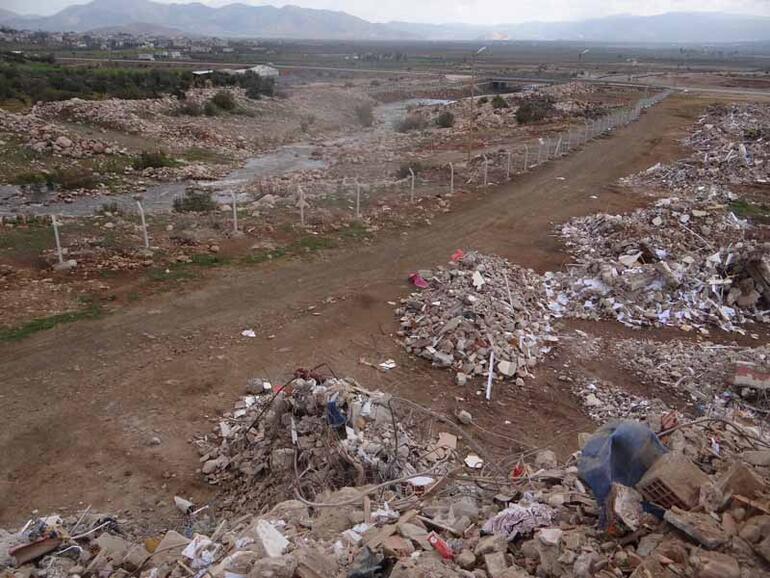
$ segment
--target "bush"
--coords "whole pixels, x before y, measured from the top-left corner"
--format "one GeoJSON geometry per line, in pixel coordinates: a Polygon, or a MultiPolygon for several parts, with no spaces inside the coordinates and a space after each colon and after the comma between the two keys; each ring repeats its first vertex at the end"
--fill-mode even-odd
{"type": "Polygon", "coordinates": [[[436,120],[437,126],[441,128],[450,128],[454,126],[455,119],[454,114],[449,111],[442,111],[438,116],[436,120]]]}
{"type": "Polygon", "coordinates": [[[177,166],[178,163],[167,155],[164,151],[160,150],[154,151],[143,151],[132,163],[133,168],[140,171],[149,168],[156,168],[177,166]]]}
{"type": "Polygon", "coordinates": [[[418,113],[410,113],[403,119],[395,124],[395,129],[399,132],[404,133],[413,130],[420,130],[426,128],[427,122],[424,116],[418,113]]]}
{"type": "Polygon", "coordinates": [[[478,106],[482,106],[488,103],[490,101],[489,100],[487,96],[483,96],[478,99],[478,106]]]}
{"type": "Polygon", "coordinates": [[[521,124],[539,121],[547,117],[555,111],[554,101],[552,97],[546,96],[532,96],[522,101],[516,113],[516,119],[521,124]]]}
{"type": "Polygon", "coordinates": [[[365,127],[372,127],[374,120],[373,108],[371,104],[365,102],[365,104],[356,105],[355,112],[358,120],[361,125],[365,127]]]}
{"type": "Polygon", "coordinates": [[[174,211],[179,212],[210,212],[216,209],[216,203],[211,197],[211,193],[204,191],[200,191],[188,190],[183,197],[178,197],[174,199],[173,204],[174,211]]]}
{"type": "Polygon", "coordinates": [[[220,108],[210,100],[204,104],[203,111],[206,116],[218,116],[222,112],[220,108]]]}
{"type": "Polygon", "coordinates": [[[210,100],[215,106],[222,110],[230,112],[236,109],[236,102],[231,92],[222,90],[216,93],[210,100]]]}
{"type": "Polygon", "coordinates": [[[410,169],[417,175],[426,168],[418,161],[414,161],[416,162],[402,164],[396,171],[396,178],[400,179],[404,179],[411,176],[410,169]]]}
{"type": "Polygon", "coordinates": [[[182,103],[177,110],[177,113],[181,115],[192,116],[196,117],[202,115],[204,111],[202,107],[198,104],[191,101],[182,103]]]}
{"type": "Polygon", "coordinates": [[[509,108],[508,102],[500,95],[496,95],[491,102],[493,108],[498,109],[509,108]]]}
{"type": "Polygon", "coordinates": [[[25,172],[15,175],[11,180],[11,182],[16,185],[25,186],[40,186],[45,185],[49,187],[53,186],[52,176],[46,173],[40,172],[25,172]]]}
{"type": "Polygon", "coordinates": [[[59,169],[51,176],[54,183],[55,183],[63,189],[67,190],[84,188],[87,189],[96,187],[97,181],[91,170],[86,168],[74,166],[69,168],[59,169]]]}

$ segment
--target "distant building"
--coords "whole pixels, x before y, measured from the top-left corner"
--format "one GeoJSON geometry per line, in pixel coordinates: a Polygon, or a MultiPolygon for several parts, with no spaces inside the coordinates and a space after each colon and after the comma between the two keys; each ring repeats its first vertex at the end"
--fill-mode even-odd
{"type": "Polygon", "coordinates": [[[246,69],[264,78],[278,78],[280,74],[279,70],[271,66],[265,65],[257,65],[246,69]]]}

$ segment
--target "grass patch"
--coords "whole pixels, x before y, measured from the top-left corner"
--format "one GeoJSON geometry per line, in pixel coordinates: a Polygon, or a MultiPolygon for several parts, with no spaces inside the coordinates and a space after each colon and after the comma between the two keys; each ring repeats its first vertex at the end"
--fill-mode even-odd
{"type": "Polygon", "coordinates": [[[261,249],[241,258],[240,262],[244,264],[251,265],[259,264],[273,260],[280,259],[288,254],[286,249],[281,247],[271,250],[265,249],[261,249]]]}
{"type": "Polygon", "coordinates": [[[218,267],[229,264],[230,260],[224,257],[219,257],[215,255],[207,254],[196,254],[191,257],[192,264],[201,267],[218,267]]]}
{"type": "Polygon", "coordinates": [[[342,229],[339,234],[344,239],[358,240],[371,238],[371,233],[367,231],[366,227],[363,223],[357,222],[353,222],[350,226],[342,229]]]}
{"type": "Polygon", "coordinates": [[[69,312],[31,320],[19,326],[15,327],[0,329],[0,342],[10,342],[19,341],[36,333],[54,328],[59,325],[87,319],[97,319],[103,315],[103,310],[98,304],[92,303],[85,308],[79,311],[69,312]]]}
{"type": "Polygon", "coordinates": [[[28,226],[24,227],[16,227],[12,229],[4,228],[0,234],[0,251],[16,253],[22,255],[37,256],[42,252],[55,246],[55,241],[53,232],[50,226],[28,226]]]}
{"type": "Polygon", "coordinates": [[[767,218],[770,217],[770,207],[764,204],[751,203],[743,199],[739,199],[730,203],[730,208],[735,215],[739,217],[767,218]]]}
{"type": "Polygon", "coordinates": [[[192,279],[195,277],[195,273],[190,268],[188,264],[180,263],[172,264],[165,268],[161,268],[153,269],[148,272],[148,276],[151,281],[156,282],[179,281],[192,279]]]}
{"type": "Polygon", "coordinates": [[[191,147],[182,153],[180,156],[186,160],[192,162],[209,162],[217,164],[225,164],[229,162],[229,158],[222,154],[212,150],[199,147],[191,147]]]}
{"type": "Polygon", "coordinates": [[[179,162],[175,159],[169,157],[165,151],[161,150],[149,151],[146,150],[141,152],[140,156],[133,160],[133,168],[140,171],[149,168],[175,167],[179,165],[179,162]]]}
{"type": "Polygon", "coordinates": [[[177,212],[209,212],[214,211],[217,207],[216,202],[213,200],[210,192],[189,190],[183,197],[178,197],[173,200],[173,210],[177,212]]]}
{"type": "Polygon", "coordinates": [[[330,249],[336,247],[336,242],[332,239],[327,237],[308,235],[301,238],[290,245],[288,249],[290,253],[304,253],[313,252],[330,249]]]}

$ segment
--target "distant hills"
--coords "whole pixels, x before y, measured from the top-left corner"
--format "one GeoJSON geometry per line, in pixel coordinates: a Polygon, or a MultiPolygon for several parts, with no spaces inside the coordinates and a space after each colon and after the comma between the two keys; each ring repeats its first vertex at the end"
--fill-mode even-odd
{"type": "Polygon", "coordinates": [[[674,12],[652,16],[621,15],[573,22],[535,22],[481,26],[458,24],[425,24],[404,22],[372,23],[344,12],[296,7],[253,6],[237,3],[215,8],[197,2],[185,4],[164,4],[147,0],[94,0],[87,4],[70,6],[53,15],[43,17],[21,16],[0,8],[0,25],[34,30],[86,32],[96,30],[143,32],[150,34],[165,30],[169,33],[226,37],[389,40],[565,40],[601,42],[724,43],[770,40],[770,18],[764,17],[708,12],[674,12]]]}

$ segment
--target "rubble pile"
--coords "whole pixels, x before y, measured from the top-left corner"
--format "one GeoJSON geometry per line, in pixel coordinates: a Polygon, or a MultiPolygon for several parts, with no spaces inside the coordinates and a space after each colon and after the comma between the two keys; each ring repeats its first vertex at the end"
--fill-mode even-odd
{"type": "Polygon", "coordinates": [[[698,122],[699,126],[685,142],[695,150],[694,157],[700,158],[705,172],[709,180],[734,184],[770,182],[770,112],[770,106],[763,104],[750,103],[746,104],[717,105],[710,107],[698,122]]]}
{"type": "MultiPolygon", "coordinates": [[[[37,103],[27,117],[43,119],[50,122],[62,120],[133,134],[140,134],[170,146],[187,148],[204,146],[223,153],[245,156],[248,143],[245,137],[239,136],[228,130],[223,130],[223,118],[191,117],[179,113],[180,101],[173,97],[167,96],[155,99],[127,100],[114,98],[97,101],[78,99],[37,103]]],[[[216,93],[217,89],[197,89],[189,91],[186,102],[200,104],[216,93]]],[[[233,89],[232,92],[239,106],[247,106],[251,104],[240,89],[233,89]]]]}
{"type": "Polygon", "coordinates": [[[396,417],[395,404],[389,395],[363,390],[352,381],[323,377],[313,372],[298,371],[295,378],[284,386],[274,386],[264,380],[253,379],[249,386],[251,393],[240,400],[233,411],[218,421],[213,433],[199,438],[196,445],[201,456],[201,470],[208,482],[221,488],[228,508],[237,511],[273,504],[296,490],[299,494],[312,498],[326,490],[368,483],[380,483],[426,471],[443,472],[447,467],[443,462],[451,458],[456,442],[446,445],[426,444],[416,437],[416,430],[409,432],[396,417]]]}
{"type": "MultiPolygon", "coordinates": [[[[15,531],[0,531],[0,565],[11,576],[135,576],[153,578],[192,576],[270,578],[416,578],[522,578],[665,577],[735,578],[770,575],[770,439],[738,413],[685,423],[679,415],[670,412],[646,415],[646,422],[610,422],[592,434],[579,434],[581,449],[561,464],[552,450],[534,451],[526,461],[516,454],[480,470],[452,468],[440,475],[412,477],[410,500],[393,499],[400,481],[387,488],[363,484],[322,491],[313,500],[280,498],[273,507],[253,508],[248,515],[227,516],[178,496],[173,499],[181,514],[176,528],[142,540],[129,522],[85,511],[82,515],[63,518],[56,515],[31,520],[15,531]]],[[[297,389],[282,392],[287,403],[294,396],[309,404],[320,386],[308,375],[292,380],[297,389]]],[[[291,420],[276,419],[278,429],[291,431],[291,420]]],[[[325,382],[332,390],[348,382],[334,379],[325,382]]],[[[250,432],[259,446],[261,427],[250,432]]],[[[279,461],[293,469],[292,460],[283,455],[279,461]]],[[[265,382],[252,382],[252,387],[265,389],[265,382]]],[[[261,467],[273,468],[272,459],[261,467]]],[[[297,431],[298,442],[306,436],[297,431]]]]}
{"type": "Polygon", "coordinates": [[[553,334],[550,322],[551,316],[544,299],[545,291],[541,277],[533,271],[516,266],[499,257],[458,251],[449,265],[433,271],[420,271],[419,276],[427,283],[426,289],[403,300],[396,312],[400,317],[400,335],[407,351],[430,360],[437,366],[450,368],[456,372],[458,383],[464,384],[468,377],[488,374],[490,357],[493,351],[494,375],[497,379],[521,380],[530,375],[530,370],[551,348],[552,343],[558,340],[553,334]]]}
{"type": "Polygon", "coordinates": [[[0,109],[0,133],[10,133],[24,140],[28,148],[39,153],[47,153],[74,158],[88,158],[97,155],[125,154],[126,151],[113,144],[96,139],[84,138],[53,124],[51,124],[32,114],[24,115],[4,111],[0,109]]]}
{"type": "Polygon", "coordinates": [[[583,381],[583,382],[573,382],[572,391],[580,400],[583,407],[594,422],[601,423],[609,420],[626,419],[637,419],[642,420],[652,413],[662,413],[670,411],[669,407],[659,399],[648,399],[636,395],[602,380],[583,381]]]}
{"type": "Polygon", "coordinates": [[[683,142],[694,151],[689,156],[672,164],[657,164],[644,171],[621,180],[621,182],[650,192],[671,191],[681,195],[695,194],[714,184],[724,185],[764,184],[770,181],[770,105],[751,103],[749,104],[717,105],[710,107],[698,121],[697,127],[683,142]]]}
{"type": "Polygon", "coordinates": [[[764,345],[755,348],[715,344],[710,342],[631,340],[615,340],[608,344],[625,366],[635,372],[644,382],[663,386],[671,393],[705,406],[729,392],[750,402],[766,395],[766,389],[770,382],[764,385],[760,382],[753,384],[736,376],[736,367],[751,368],[765,375],[770,375],[770,347],[764,345]]]}
{"type": "Polygon", "coordinates": [[[715,325],[727,331],[744,331],[738,326],[749,321],[767,322],[767,310],[770,305],[770,246],[748,238],[749,225],[727,210],[720,195],[713,190],[699,196],[698,200],[686,200],[674,197],[659,200],[654,206],[622,215],[598,214],[572,220],[561,227],[561,234],[569,249],[577,258],[577,264],[565,273],[547,274],[546,280],[553,313],[595,319],[611,316],[627,326],[666,325],[705,330],[706,325],[715,325]]]}

